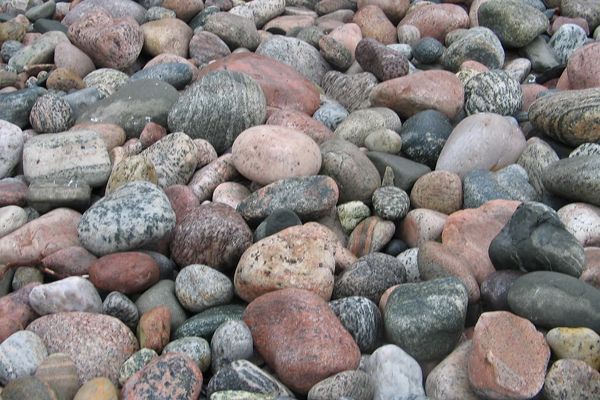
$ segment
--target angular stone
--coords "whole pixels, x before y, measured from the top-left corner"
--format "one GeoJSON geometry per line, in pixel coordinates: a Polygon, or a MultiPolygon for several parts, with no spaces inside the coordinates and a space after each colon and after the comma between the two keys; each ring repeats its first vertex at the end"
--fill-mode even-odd
{"type": "Polygon", "coordinates": [[[148,348],[160,353],[169,341],[170,336],[171,316],[170,309],[166,306],[158,306],[143,313],[140,317],[136,331],[137,337],[141,348],[148,348]]]}

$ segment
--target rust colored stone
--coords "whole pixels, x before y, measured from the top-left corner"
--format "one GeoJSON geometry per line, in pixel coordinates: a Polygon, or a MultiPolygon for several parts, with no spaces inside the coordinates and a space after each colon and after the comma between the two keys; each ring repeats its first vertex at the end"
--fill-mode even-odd
{"type": "Polygon", "coordinates": [[[161,353],[164,347],[169,343],[171,322],[171,310],[166,306],[158,306],[142,314],[137,327],[137,336],[140,344],[140,348],[146,348],[154,350],[158,353],[161,353]]]}
{"type": "Polygon", "coordinates": [[[40,284],[36,282],[27,285],[17,291],[0,298],[0,342],[2,342],[11,335],[16,332],[23,329],[39,315],[29,306],[29,295],[32,289],[40,284]]]}
{"type": "Polygon", "coordinates": [[[158,265],[154,259],[146,254],[138,252],[123,252],[106,255],[100,258],[90,267],[89,274],[89,278],[96,288],[109,292],[116,291],[126,294],[140,293],[154,284],[158,282],[160,273],[158,265]]]}

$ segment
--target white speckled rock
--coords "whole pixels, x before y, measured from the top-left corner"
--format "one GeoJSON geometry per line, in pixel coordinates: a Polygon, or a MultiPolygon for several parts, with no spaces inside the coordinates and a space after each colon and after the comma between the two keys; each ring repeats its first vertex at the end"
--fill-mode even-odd
{"type": "Polygon", "coordinates": [[[24,142],[24,137],[21,129],[16,125],[4,120],[0,120],[0,179],[6,177],[10,173],[20,160],[24,142]]]}
{"type": "Polygon", "coordinates": [[[178,184],[187,184],[191,178],[197,166],[197,149],[192,139],[186,134],[182,132],[176,132],[166,136],[146,149],[141,154],[151,161],[154,166],[158,180],[158,186],[162,188],[178,184]]]}
{"type": "Polygon", "coordinates": [[[96,289],[92,283],[86,279],[79,277],[69,277],[58,281],[34,287],[29,295],[29,302],[31,307],[40,315],[52,314],[61,312],[76,311],[99,313],[102,311],[102,301],[96,289]]]}
{"type": "Polygon", "coordinates": [[[558,210],[558,215],[561,221],[565,224],[565,228],[584,246],[600,246],[600,208],[586,203],[571,203],[558,210]]]}
{"type": "Polygon", "coordinates": [[[484,112],[495,113],[502,115],[513,115],[521,109],[523,102],[523,94],[519,83],[504,71],[498,70],[493,70],[480,73],[468,80],[465,86],[465,110],[468,115],[484,112]]]}
{"type": "Polygon", "coordinates": [[[45,134],[34,136],[26,142],[23,151],[23,170],[26,177],[29,181],[62,179],[66,180],[75,179],[82,180],[94,187],[103,185],[107,182],[111,169],[110,158],[104,142],[97,132],[86,130],[79,130],[53,134],[45,134]]]}
{"type": "Polygon", "coordinates": [[[211,307],[223,304],[227,304],[233,299],[233,284],[227,276],[217,270],[205,265],[197,264],[187,266],[181,270],[177,276],[175,290],[177,298],[184,308],[192,312],[197,313],[211,307]]]}
{"type": "Polygon", "coordinates": [[[286,5],[286,0],[253,0],[242,5],[236,6],[229,11],[234,14],[244,16],[247,11],[249,10],[255,22],[257,28],[261,27],[266,23],[284,12],[286,5]]]}
{"type": "Polygon", "coordinates": [[[96,255],[103,255],[119,251],[132,250],[157,241],[161,239],[174,228],[176,219],[175,214],[165,193],[154,184],[144,181],[135,181],[120,187],[109,195],[98,201],[84,213],[78,226],[79,239],[85,248],[96,255]]]}
{"type": "Polygon", "coordinates": [[[27,223],[27,215],[26,211],[22,208],[17,206],[8,206],[0,208],[0,238],[14,231],[27,223]]]}
{"type": "Polygon", "coordinates": [[[46,347],[40,337],[33,332],[25,331],[19,331],[6,338],[0,345],[0,383],[4,385],[13,380],[22,377],[32,375],[40,364],[48,355],[46,347]]]}

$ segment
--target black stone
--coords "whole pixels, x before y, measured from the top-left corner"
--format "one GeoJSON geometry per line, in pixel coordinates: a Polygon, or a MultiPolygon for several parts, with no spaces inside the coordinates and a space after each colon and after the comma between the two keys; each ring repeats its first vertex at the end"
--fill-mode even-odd
{"type": "Polygon", "coordinates": [[[392,239],[386,246],[383,251],[384,253],[395,257],[409,248],[407,244],[403,241],[399,239],[392,239]]]}
{"type": "Polygon", "coordinates": [[[409,118],[402,126],[400,133],[402,141],[402,152],[410,159],[416,162],[426,165],[431,168],[435,168],[436,163],[440,153],[447,139],[450,135],[453,129],[447,117],[442,113],[436,110],[427,110],[418,113],[409,118]]]}
{"type": "Polygon", "coordinates": [[[297,214],[290,210],[284,209],[279,209],[272,212],[256,229],[254,235],[254,242],[258,241],[274,234],[284,229],[292,226],[301,225],[302,223],[297,214]]]}
{"type": "Polygon", "coordinates": [[[409,193],[416,180],[420,177],[431,171],[429,167],[423,164],[410,160],[410,159],[382,152],[368,152],[367,156],[376,167],[381,177],[383,177],[387,166],[391,168],[394,174],[394,186],[398,187],[409,193]]]}

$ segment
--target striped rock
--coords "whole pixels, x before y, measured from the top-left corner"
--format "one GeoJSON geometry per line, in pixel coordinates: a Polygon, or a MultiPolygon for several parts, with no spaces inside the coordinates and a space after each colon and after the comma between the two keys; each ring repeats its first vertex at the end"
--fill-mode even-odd
{"type": "Polygon", "coordinates": [[[76,366],[72,359],[67,354],[61,353],[54,353],[44,360],[38,367],[35,373],[35,377],[48,384],[61,399],[73,399],[80,386],[76,366]]]}
{"type": "Polygon", "coordinates": [[[338,71],[329,71],[323,78],[321,84],[327,96],[337,101],[349,111],[366,108],[370,105],[369,96],[372,90],[378,83],[377,78],[372,74],[368,72],[351,75],[347,75],[338,71]]]}
{"type": "Polygon", "coordinates": [[[532,104],[529,109],[529,118],[534,127],[541,130],[548,135],[570,146],[576,146],[588,142],[594,142],[600,139],[600,87],[588,89],[564,91],[541,97],[532,104]]]}

